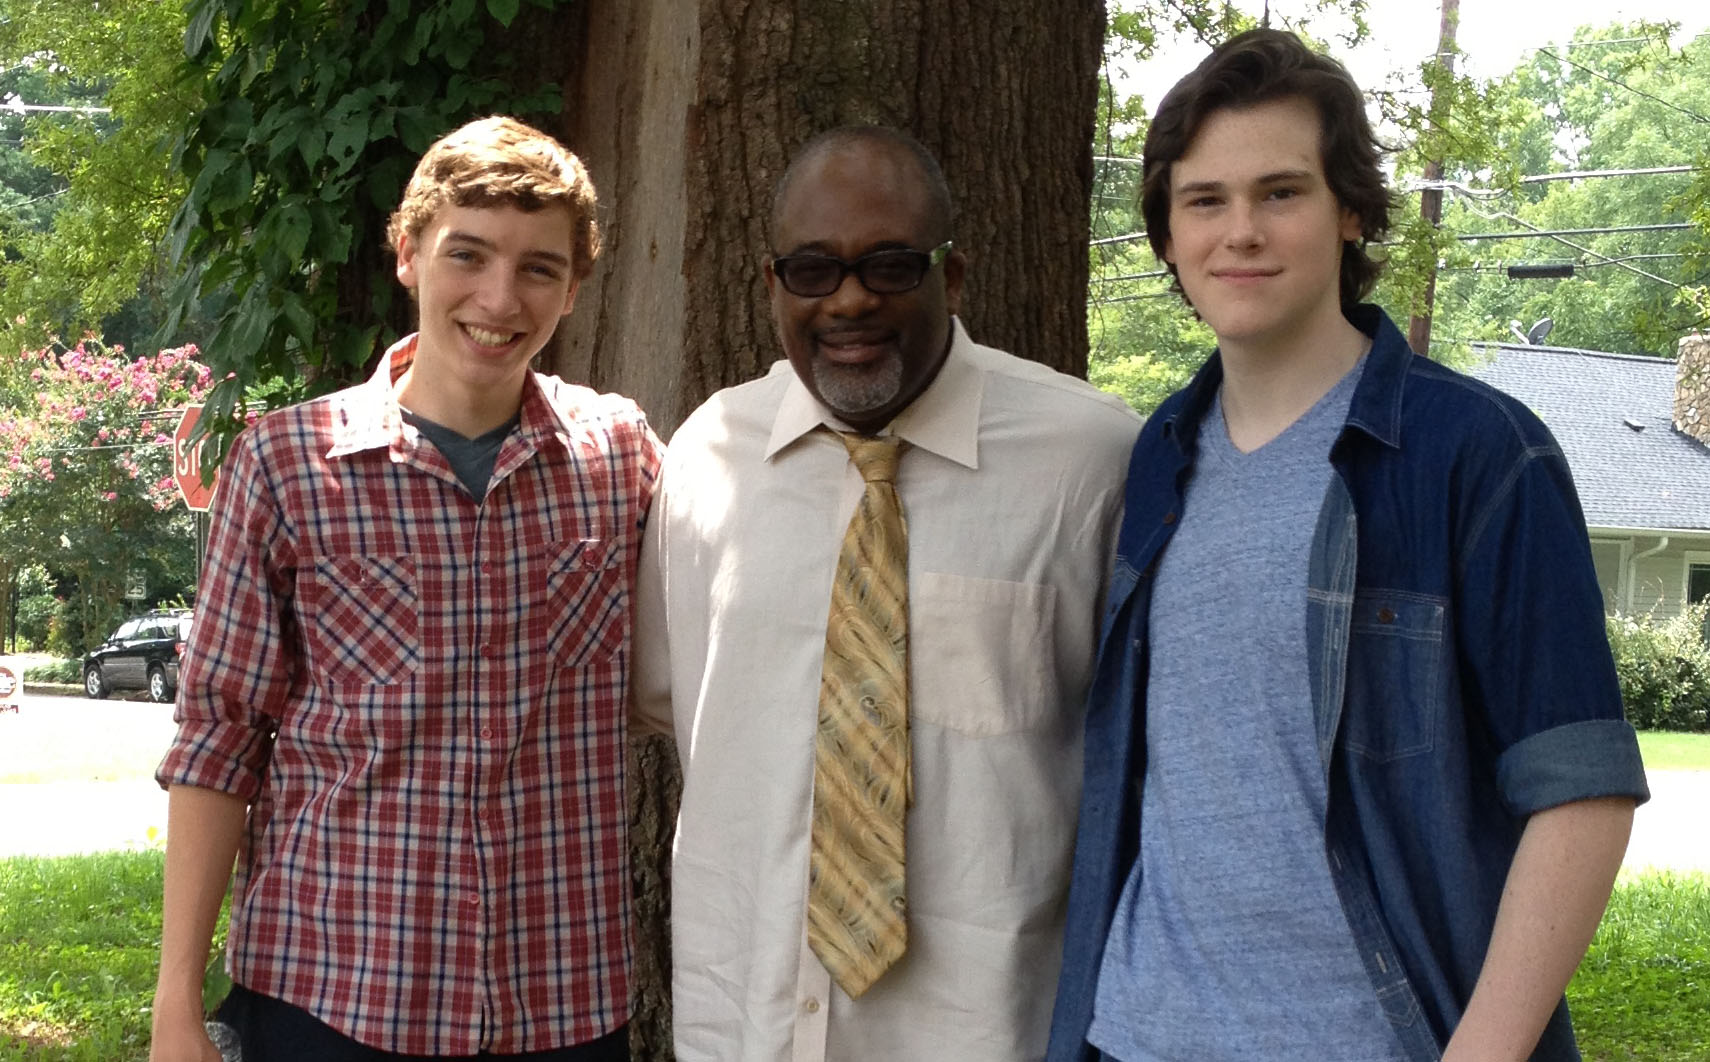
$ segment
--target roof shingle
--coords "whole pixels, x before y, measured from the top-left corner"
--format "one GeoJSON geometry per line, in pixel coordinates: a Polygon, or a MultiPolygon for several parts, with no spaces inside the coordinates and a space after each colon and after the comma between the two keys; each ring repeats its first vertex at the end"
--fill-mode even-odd
{"type": "Polygon", "coordinates": [[[1690,530],[1710,530],[1710,448],[1672,427],[1675,361],[1654,357],[1513,344],[1474,344],[1475,351],[1493,357],[1470,366],[1468,373],[1518,398],[1542,419],[1557,438],[1569,462],[1590,527],[1690,530]]]}

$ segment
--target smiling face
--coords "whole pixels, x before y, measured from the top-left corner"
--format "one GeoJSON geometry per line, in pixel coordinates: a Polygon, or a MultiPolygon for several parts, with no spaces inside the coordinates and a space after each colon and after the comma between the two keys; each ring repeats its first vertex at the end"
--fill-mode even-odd
{"type": "Polygon", "coordinates": [[[1290,350],[1334,336],[1342,324],[1338,275],[1344,242],[1360,238],[1360,218],[1340,206],[1326,182],[1321,159],[1319,119],[1311,104],[1297,97],[1217,111],[1205,119],[1188,150],[1173,164],[1170,176],[1169,232],[1164,258],[1174,265],[1187,299],[1216,334],[1220,347],[1236,356],[1290,350]]]}
{"type": "MultiPolygon", "coordinates": [[[[958,308],[965,260],[954,251],[912,291],[880,295],[869,292],[851,272],[831,294],[815,298],[790,294],[768,267],[766,275],[774,319],[785,354],[810,394],[842,420],[865,433],[881,429],[930,385],[948,352],[950,317],[958,308]]],[[[929,252],[944,237],[932,231],[929,198],[915,161],[898,147],[872,141],[859,141],[829,148],[800,164],[776,213],[774,243],[778,255],[823,254],[851,261],[874,251],[905,248],[929,252]]]]}
{"type": "Polygon", "coordinates": [[[477,207],[446,206],[423,228],[419,238],[401,237],[398,253],[397,277],[417,297],[420,326],[415,362],[401,399],[408,408],[431,420],[472,436],[502,423],[518,410],[531,359],[549,340],[560,318],[570,312],[575,294],[571,256],[572,222],[568,207],[554,205],[532,213],[513,206],[477,207]]]}

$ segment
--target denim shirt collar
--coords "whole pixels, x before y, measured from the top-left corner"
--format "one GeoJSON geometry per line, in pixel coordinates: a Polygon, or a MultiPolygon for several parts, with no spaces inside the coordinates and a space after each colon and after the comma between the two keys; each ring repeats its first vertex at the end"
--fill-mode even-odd
{"type": "MultiPolygon", "coordinates": [[[[1345,317],[1373,343],[1349,406],[1345,429],[1357,430],[1388,447],[1400,448],[1403,393],[1413,353],[1396,326],[1376,305],[1363,303],[1347,309],[1345,317]]],[[[1184,401],[1164,422],[1163,431],[1185,459],[1194,458],[1199,425],[1210,408],[1222,380],[1221,352],[1217,349],[1195,375],[1186,389],[1184,401]]]]}

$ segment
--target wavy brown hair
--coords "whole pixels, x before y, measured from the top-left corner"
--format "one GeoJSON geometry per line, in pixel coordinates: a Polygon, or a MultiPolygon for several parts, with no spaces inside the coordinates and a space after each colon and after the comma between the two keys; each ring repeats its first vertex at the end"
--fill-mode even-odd
{"type": "MultiPolygon", "coordinates": [[[[1170,188],[1173,163],[1185,155],[1205,122],[1214,112],[1297,98],[1309,102],[1320,117],[1320,157],[1326,180],[1339,206],[1351,211],[1361,219],[1361,240],[1344,242],[1340,271],[1340,301],[1344,310],[1368,296],[1382,267],[1365,252],[1366,243],[1381,239],[1389,230],[1392,200],[1379,165],[1382,150],[1372,131],[1361,91],[1341,63],[1309,49],[1294,34],[1270,29],[1256,29],[1238,35],[1216,48],[1202,63],[1168,92],[1154,117],[1145,140],[1141,207],[1151,247],[1162,261],[1170,235],[1170,188]]],[[[1166,262],[1176,291],[1183,294],[1175,266],[1166,262]]]]}
{"type": "Polygon", "coordinates": [[[572,222],[571,270],[576,281],[587,277],[601,248],[595,189],[582,162],[550,135],[511,118],[495,116],[468,123],[434,143],[419,161],[398,207],[389,220],[387,236],[394,253],[405,235],[416,241],[438,211],[446,206],[477,207],[512,206],[530,213],[561,204],[569,209],[572,222]]]}

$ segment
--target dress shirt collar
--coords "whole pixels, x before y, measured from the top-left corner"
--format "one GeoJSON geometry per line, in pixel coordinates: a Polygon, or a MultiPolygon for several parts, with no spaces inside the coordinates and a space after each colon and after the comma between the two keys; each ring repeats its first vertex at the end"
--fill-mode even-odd
{"type": "MultiPolygon", "coordinates": [[[[978,432],[985,374],[973,361],[973,343],[958,319],[952,316],[951,349],[933,382],[881,432],[899,435],[915,448],[929,451],[972,469],[978,469],[978,432]]],[[[822,424],[840,432],[853,430],[810,395],[788,361],[780,361],[771,372],[790,374],[763,457],[767,460],[822,424]]]]}
{"type": "MultiPolygon", "coordinates": [[[[326,456],[330,459],[346,456],[366,450],[387,447],[398,455],[415,449],[421,433],[404,421],[399,399],[405,377],[414,364],[418,335],[410,334],[391,346],[367,382],[338,395],[333,417],[332,444],[326,456]]],[[[564,439],[566,426],[544,394],[533,372],[525,378],[520,415],[520,429],[533,450],[550,438],[564,439]]]]}

